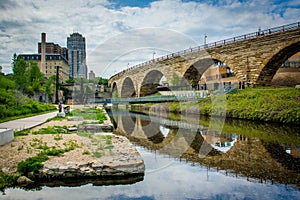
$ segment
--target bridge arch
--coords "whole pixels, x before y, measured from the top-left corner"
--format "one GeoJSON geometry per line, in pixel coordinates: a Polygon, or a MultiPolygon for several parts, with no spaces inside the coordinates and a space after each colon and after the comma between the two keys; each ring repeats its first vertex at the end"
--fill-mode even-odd
{"type": "Polygon", "coordinates": [[[214,59],[210,58],[205,58],[197,61],[193,64],[185,71],[184,76],[183,76],[185,80],[192,88],[193,89],[217,89],[223,86],[224,84],[224,87],[230,84],[235,84],[238,88],[239,84],[239,79],[234,72],[234,67],[228,66],[225,62],[215,58],[214,59]]]}
{"type": "Polygon", "coordinates": [[[215,63],[213,59],[209,58],[205,58],[199,60],[194,63],[184,72],[183,76],[185,84],[190,85],[193,87],[191,88],[195,88],[204,72],[211,66],[215,63]]]}
{"type": "Polygon", "coordinates": [[[283,48],[271,57],[271,58],[267,63],[262,69],[257,79],[256,84],[259,85],[271,85],[271,82],[278,69],[282,66],[282,64],[292,56],[298,52],[300,51],[300,41],[297,42],[283,48]]]}
{"type": "Polygon", "coordinates": [[[150,117],[146,116],[146,119],[144,119],[140,118],[140,123],[142,127],[142,129],[149,141],[150,141],[155,144],[157,144],[162,143],[164,139],[164,135],[161,133],[160,128],[160,123],[155,122],[151,121],[150,117]]]}
{"type": "Polygon", "coordinates": [[[157,70],[152,70],[146,74],[142,82],[140,89],[140,93],[139,93],[141,97],[143,96],[152,95],[150,94],[155,94],[158,90],[157,91],[157,86],[158,86],[160,81],[164,75],[161,71],[157,70]]]}
{"type": "Polygon", "coordinates": [[[115,81],[112,86],[112,97],[114,98],[118,97],[118,91],[117,84],[115,81]]]}
{"type": "Polygon", "coordinates": [[[125,98],[134,97],[136,96],[136,92],[135,89],[134,84],[131,78],[128,77],[127,76],[123,82],[121,90],[121,98],[125,98]]]}
{"type": "Polygon", "coordinates": [[[127,115],[122,115],[121,119],[123,128],[126,133],[131,135],[133,132],[137,122],[136,122],[137,120],[135,116],[134,115],[126,114],[127,115]]]}

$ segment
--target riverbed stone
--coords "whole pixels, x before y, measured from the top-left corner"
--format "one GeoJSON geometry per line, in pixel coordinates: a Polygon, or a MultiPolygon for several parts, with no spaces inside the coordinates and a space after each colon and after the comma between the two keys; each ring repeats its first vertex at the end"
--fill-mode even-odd
{"type": "Polygon", "coordinates": [[[77,127],[72,127],[68,128],[68,131],[72,132],[77,131],[77,127]]]}
{"type": "Polygon", "coordinates": [[[84,124],[79,126],[78,131],[83,131],[95,133],[102,132],[110,132],[114,129],[113,128],[111,125],[107,124],[84,124]]]}
{"type": "Polygon", "coordinates": [[[21,176],[17,179],[17,183],[21,185],[28,185],[33,183],[33,181],[25,176],[21,176]]]}

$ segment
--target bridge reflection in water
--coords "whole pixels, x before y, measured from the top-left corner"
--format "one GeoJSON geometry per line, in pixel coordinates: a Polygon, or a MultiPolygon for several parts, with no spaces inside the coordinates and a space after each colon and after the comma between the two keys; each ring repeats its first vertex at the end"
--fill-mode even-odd
{"type": "Polygon", "coordinates": [[[218,125],[219,121],[215,119],[211,122],[205,119],[194,118],[184,119],[177,121],[162,117],[136,114],[125,111],[114,110],[113,112],[109,112],[116,128],[115,133],[125,135],[129,140],[135,144],[156,152],[157,154],[161,154],[195,164],[218,170],[226,175],[246,177],[249,181],[289,184],[300,186],[300,144],[299,127],[292,128],[288,126],[277,126],[273,124],[262,124],[246,121],[226,121],[221,132],[213,128],[209,128],[208,123],[218,125]]]}

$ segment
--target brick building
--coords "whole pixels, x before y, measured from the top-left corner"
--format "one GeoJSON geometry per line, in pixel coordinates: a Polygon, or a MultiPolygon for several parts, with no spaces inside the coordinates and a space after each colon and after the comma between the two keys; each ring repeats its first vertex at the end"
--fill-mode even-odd
{"type": "Polygon", "coordinates": [[[41,36],[41,42],[38,43],[38,53],[36,54],[22,54],[18,55],[21,56],[25,59],[24,60],[28,61],[32,60],[37,62],[41,72],[45,75],[46,78],[48,78],[52,76],[52,75],[56,75],[56,69],[58,65],[59,69],[59,78],[60,82],[65,82],[69,77],[70,72],[69,68],[68,59],[68,50],[65,48],[53,43],[47,43],[46,40],[46,33],[42,33],[41,36]]]}

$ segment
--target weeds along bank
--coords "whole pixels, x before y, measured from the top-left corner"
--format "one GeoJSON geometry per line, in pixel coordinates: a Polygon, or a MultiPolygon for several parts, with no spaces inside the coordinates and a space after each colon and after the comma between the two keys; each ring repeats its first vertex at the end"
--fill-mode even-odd
{"type": "Polygon", "coordinates": [[[208,116],[225,116],[229,118],[243,119],[267,122],[275,122],[296,124],[300,124],[300,90],[289,87],[285,88],[265,87],[260,88],[249,88],[242,90],[237,90],[228,94],[220,101],[212,101],[212,97],[209,97],[196,102],[180,102],[157,104],[135,105],[131,105],[131,111],[136,112],[153,112],[154,114],[160,111],[168,113],[182,114],[189,113],[193,113],[208,116]]]}

